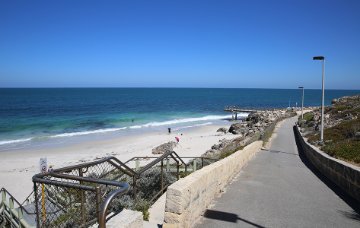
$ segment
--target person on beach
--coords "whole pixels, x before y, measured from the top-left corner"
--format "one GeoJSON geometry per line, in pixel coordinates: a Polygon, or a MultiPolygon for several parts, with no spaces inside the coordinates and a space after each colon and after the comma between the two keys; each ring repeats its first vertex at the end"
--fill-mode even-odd
{"type": "Polygon", "coordinates": [[[171,128],[168,128],[168,133],[171,134],[171,128]]]}

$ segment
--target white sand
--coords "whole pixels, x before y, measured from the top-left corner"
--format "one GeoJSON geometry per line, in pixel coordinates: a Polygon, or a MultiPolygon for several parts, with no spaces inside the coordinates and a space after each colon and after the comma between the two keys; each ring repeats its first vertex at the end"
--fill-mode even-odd
{"type": "MultiPolygon", "coordinates": [[[[230,134],[217,133],[216,131],[220,126],[209,125],[182,131],[182,136],[178,133],[167,134],[151,133],[144,133],[140,135],[132,136],[124,136],[114,139],[89,142],[83,143],[76,145],[53,148],[25,150],[18,151],[0,152],[0,187],[4,187],[21,202],[31,193],[33,185],[32,180],[32,176],[39,172],[39,157],[47,157],[48,165],[54,165],[54,169],[87,161],[91,161],[99,157],[114,156],[124,162],[133,157],[138,156],[156,156],[151,153],[152,149],[161,144],[170,141],[175,141],[175,136],[180,137],[180,143],[174,150],[181,156],[199,156],[220,140],[224,138],[230,139],[237,136],[230,134]]],[[[230,127],[230,123],[224,127],[230,127]]]]}

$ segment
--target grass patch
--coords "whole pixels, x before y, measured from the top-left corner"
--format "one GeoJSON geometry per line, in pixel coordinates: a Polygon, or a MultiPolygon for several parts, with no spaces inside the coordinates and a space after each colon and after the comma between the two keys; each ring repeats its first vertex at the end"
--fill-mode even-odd
{"type": "Polygon", "coordinates": [[[304,114],[303,115],[303,119],[306,121],[312,121],[314,117],[314,113],[312,112],[308,112],[304,114]]]}
{"type": "Polygon", "coordinates": [[[331,156],[335,157],[336,158],[343,159],[352,162],[356,164],[360,164],[360,141],[349,140],[345,140],[340,142],[334,143],[330,143],[324,146],[322,149],[331,156]]]}

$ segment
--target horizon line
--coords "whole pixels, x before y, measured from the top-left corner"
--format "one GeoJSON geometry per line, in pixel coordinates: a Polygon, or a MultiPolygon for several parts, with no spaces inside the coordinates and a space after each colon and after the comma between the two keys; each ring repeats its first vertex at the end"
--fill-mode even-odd
{"type": "MultiPolygon", "coordinates": [[[[153,86],[155,87],[149,86],[150,87],[142,86],[144,87],[138,86],[126,86],[122,87],[118,86],[105,86],[101,87],[101,86],[97,87],[93,86],[86,87],[81,86],[77,86],[71,87],[73,86],[63,87],[54,87],[48,86],[50,87],[0,87],[0,89],[267,89],[288,90],[299,90],[299,88],[264,88],[258,87],[260,88],[252,87],[174,87],[168,86],[170,87],[153,86]]],[[[360,91],[360,87],[359,89],[337,89],[329,88],[324,90],[347,90],[360,91]]],[[[306,88],[306,87],[303,89],[308,90],[321,90],[321,88],[306,88]]]]}

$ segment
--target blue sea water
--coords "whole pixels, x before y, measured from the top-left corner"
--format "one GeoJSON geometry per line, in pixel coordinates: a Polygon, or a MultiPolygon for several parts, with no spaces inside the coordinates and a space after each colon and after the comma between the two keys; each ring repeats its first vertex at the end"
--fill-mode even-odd
{"type": "MultiPolygon", "coordinates": [[[[50,89],[0,89],[0,150],[11,148],[17,145],[29,145],[33,143],[44,142],[51,140],[91,135],[103,135],[110,132],[126,134],[130,131],[151,130],[166,131],[167,127],[178,129],[209,124],[220,121],[230,115],[222,110],[227,106],[237,106],[249,108],[278,108],[301,106],[301,91],[297,89],[206,89],[184,88],[52,88],[50,89]]],[[[305,99],[304,106],[319,106],[321,102],[321,90],[305,90],[305,99]]],[[[332,99],[347,95],[360,94],[360,91],[348,90],[325,90],[325,104],[329,105],[332,99]]]]}

